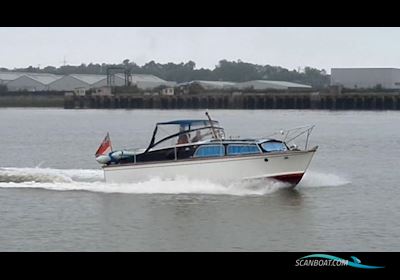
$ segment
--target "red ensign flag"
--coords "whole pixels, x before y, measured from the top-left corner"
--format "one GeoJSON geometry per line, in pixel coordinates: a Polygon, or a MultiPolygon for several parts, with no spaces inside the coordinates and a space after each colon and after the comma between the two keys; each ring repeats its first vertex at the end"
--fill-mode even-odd
{"type": "Polygon", "coordinates": [[[108,153],[112,151],[111,143],[109,135],[109,133],[107,133],[107,134],[100,146],[96,152],[95,156],[98,157],[99,155],[103,155],[108,153]]]}

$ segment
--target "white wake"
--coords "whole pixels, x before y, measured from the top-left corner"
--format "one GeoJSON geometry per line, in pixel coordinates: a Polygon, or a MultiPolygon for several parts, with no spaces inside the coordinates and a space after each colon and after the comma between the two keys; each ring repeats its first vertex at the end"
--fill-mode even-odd
{"type": "Polygon", "coordinates": [[[342,177],[334,174],[318,172],[316,171],[307,171],[300,182],[297,187],[331,187],[347,185],[351,182],[345,178],[342,177]]]}
{"type": "MultiPolygon", "coordinates": [[[[243,196],[250,195],[263,195],[271,193],[288,186],[282,182],[264,180],[256,182],[241,182],[226,185],[206,180],[195,180],[182,177],[171,180],[165,180],[158,178],[153,178],[144,182],[125,184],[113,184],[104,182],[103,171],[99,169],[64,169],[42,168],[0,168],[0,188],[36,188],[61,191],[87,191],[107,193],[167,194],[187,194],[191,193],[196,194],[231,195],[243,196]]],[[[348,182],[334,175],[314,173],[306,174],[298,187],[319,186],[333,186],[347,183],[348,182]]]]}

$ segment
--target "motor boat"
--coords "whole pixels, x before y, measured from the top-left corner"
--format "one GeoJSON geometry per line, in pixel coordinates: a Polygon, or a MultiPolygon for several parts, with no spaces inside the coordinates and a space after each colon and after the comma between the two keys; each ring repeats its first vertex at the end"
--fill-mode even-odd
{"type": "Polygon", "coordinates": [[[144,181],[156,177],[164,179],[173,179],[181,176],[186,178],[208,180],[222,182],[228,182],[246,180],[268,179],[282,181],[295,187],[302,178],[308,167],[318,146],[308,149],[309,137],[314,126],[306,126],[278,132],[267,137],[255,138],[241,138],[225,137],[225,132],[217,120],[212,120],[207,112],[208,119],[177,120],[157,123],[148,146],[142,149],[122,150],[113,151],[108,133],[96,153],[96,160],[102,165],[106,182],[117,183],[128,183],[144,181]],[[297,145],[293,144],[293,139],[298,139],[302,134],[306,137],[304,149],[300,149],[297,145]]]}

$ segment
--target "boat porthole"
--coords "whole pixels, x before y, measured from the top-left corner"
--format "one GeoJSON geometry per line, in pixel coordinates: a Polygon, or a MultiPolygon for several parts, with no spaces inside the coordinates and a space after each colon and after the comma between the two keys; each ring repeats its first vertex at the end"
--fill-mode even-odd
{"type": "Polygon", "coordinates": [[[265,158],[264,161],[267,162],[268,162],[268,158],[265,158]]]}

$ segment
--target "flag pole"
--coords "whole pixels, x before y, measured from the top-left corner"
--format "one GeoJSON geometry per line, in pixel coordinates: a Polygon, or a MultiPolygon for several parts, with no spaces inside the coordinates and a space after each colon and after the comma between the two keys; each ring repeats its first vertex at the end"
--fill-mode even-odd
{"type": "Polygon", "coordinates": [[[107,132],[107,134],[110,144],[111,151],[113,151],[112,144],[109,134],[109,132],[107,132]]]}

